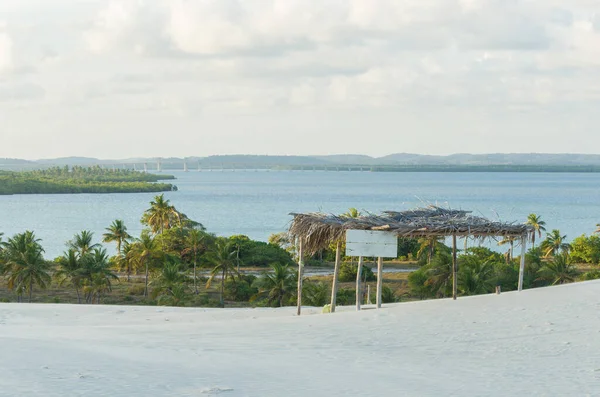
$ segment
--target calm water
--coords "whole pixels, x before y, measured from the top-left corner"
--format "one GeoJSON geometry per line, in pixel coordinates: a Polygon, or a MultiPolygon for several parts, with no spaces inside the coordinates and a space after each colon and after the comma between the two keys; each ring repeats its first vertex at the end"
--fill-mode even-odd
{"type": "MultiPolygon", "coordinates": [[[[192,218],[202,222],[210,231],[220,235],[244,234],[256,239],[266,240],[270,234],[285,230],[290,219],[289,212],[318,211],[341,213],[352,207],[373,212],[384,210],[403,210],[429,203],[471,210],[488,218],[522,222],[531,211],[539,214],[547,221],[548,229],[558,228],[570,238],[594,231],[596,223],[600,223],[600,174],[514,173],[380,173],[358,172],[280,172],[227,171],[223,172],[175,172],[179,191],[166,193],[172,204],[192,218]]],[[[125,221],[131,233],[137,235],[141,231],[140,218],[154,194],[83,194],[79,195],[32,195],[0,196],[0,231],[7,236],[29,229],[34,231],[42,239],[48,257],[58,256],[64,249],[65,242],[82,229],[92,230],[98,239],[112,220],[119,218],[125,221]]]]}

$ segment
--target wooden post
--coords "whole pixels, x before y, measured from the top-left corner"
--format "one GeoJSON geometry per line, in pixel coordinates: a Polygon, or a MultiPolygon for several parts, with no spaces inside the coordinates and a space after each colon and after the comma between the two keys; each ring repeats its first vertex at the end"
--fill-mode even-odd
{"type": "Polygon", "coordinates": [[[357,274],[356,283],[356,307],[357,311],[360,311],[361,307],[362,294],[361,291],[361,279],[363,263],[363,256],[359,257],[357,274]]]}
{"type": "Polygon", "coordinates": [[[457,247],[456,249],[457,241],[455,233],[452,237],[453,243],[452,263],[453,283],[453,288],[452,292],[453,296],[453,300],[457,300],[457,247]]]}
{"type": "Polygon", "coordinates": [[[377,309],[381,308],[382,298],[382,276],[383,262],[383,258],[379,256],[378,260],[377,279],[377,294],[376,301],[377,309]]]}
{"type": "Polygon", "coordinates": [[[521,254],[520,263],[519,274],[518,287],[518,291],[522,291],[523,287],[523,280],[525,264],[526,247],[527,241],[527,237],[528,236],[524,235],[521,238],[521,254]]]}
{"type": "Polygon", "coordinates": [[[336,307],[336,302],[338,285],[338,281],[339,271],[341,259],[341,241],[338,241],[336,247],[336,251],[334,271],[332,288],[331,301],[331,305],[330,312],[334,314],[336,307]]]}
{"type": "Polygon", "coordinates": [[[367,300],[366,304],[371,304],[370,293],[370,286],[368,283],[367,288],[367,300]]]}
{"type": "Polygon", "coordinates": [[[303,269],[304,265],[303,260],[303,251],[302,238],[299,238],[298,251],[298,285],[297,290],[298,288],[297,295],[297,316],[301,315],[302,297],[302,289],[303,269]]]}

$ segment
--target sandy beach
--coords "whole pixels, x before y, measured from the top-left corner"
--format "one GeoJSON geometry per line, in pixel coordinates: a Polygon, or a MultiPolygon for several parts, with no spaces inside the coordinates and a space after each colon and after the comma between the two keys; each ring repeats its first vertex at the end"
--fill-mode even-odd
{"type": "Polygon", "coordinates": [[[274,396],[523,395],[595,395],[600,388],[600,283],[594,281],[526,291],[466,298],[386,305],[383,309],[354,312],[350,306],[332,315],[321,314],[319,309],[305,308],[303,317],[294,316],[295,308],[271,309],[187,309],[182,308],[64,305],[0,304],[0,340],[2,347],[0,358],[0,396],[200,396],[211,395],[236,396],[274,396]]]}

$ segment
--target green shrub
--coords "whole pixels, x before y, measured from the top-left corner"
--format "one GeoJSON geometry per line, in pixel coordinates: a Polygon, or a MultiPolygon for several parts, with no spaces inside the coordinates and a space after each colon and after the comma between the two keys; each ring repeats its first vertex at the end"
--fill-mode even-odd
{"type": "Polygon", "coordinates": [[[356,300],[356,290],[354,289],[344,288],[340,288],[337,292],[336,299],[336,303],[339,305],[350,305],[355,304],[356,300]]]}
{"type": "Polygon", "coordinates": [[[303,287],[303,304],[310,306],[318,307],[323,306],[329,302],[331,297],[330,294],[330,288],[328,283],[322,282],[315,283],[313,282],[306,282],[303,287]]]}
{"type": "Polygon", "coordinates": [[[244,266],[267,266],[273,263],[279,263],[283,265],[288,264],[293,264],[294,262],[290,253],[277,245],[258,241],[250,240],[247,236],[241,235],[229,237],[232,247],[239,248],[239,259],[244,266]]]}
{"type": "Polygon", "coordinates": [[[571,249],[570,251],[571,257],[574,262],[583,263],[598,264],[600,261],[600,237],[595,235],[587,237],[585,234],[576,238],[575,238],[571,244],[571,249]]]}
{"type": "Polygon", "coordinates": [[[408,277],[408,283],[410,290],[411,295],[420,299],[432,298],[435,294],[431,287],[427,282],[429,278],[425,269],[420,269],[410,273],[408,277]]]}
{"type": "MultiPolygon", "coordinates": [[[[358,265],[347,262],[343,262],[340,267],[339,278],[339,282],[351,282],[356,280],[358,268],[358,265]]],[[[362,271],[362,281],[375,281],[376,277],[370,267],[363,264],[362,271]]]]}
{"type": "Polygon", "coordinates": [[[230,279],[225,282],[225,299],[233,301],[240,302],[249,301],[251,297],[258,293],[258,288],[252,286],[256,278],[255,276],[251,275],[242,275],[234,280],[236,281],[230,279]]]}
{"type": "Polygon", "coordinates": [[[382,303],[392,303],[397,302],[397,297],[396,297],[394,292],[389,286],[383,285],[382,288],[382,303]]]}

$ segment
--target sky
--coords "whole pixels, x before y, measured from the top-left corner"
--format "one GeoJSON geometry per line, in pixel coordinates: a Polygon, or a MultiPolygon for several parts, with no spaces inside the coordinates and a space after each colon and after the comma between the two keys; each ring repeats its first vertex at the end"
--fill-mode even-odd
{"type": "Polygon", "coordinates": [[[516,152],[600,153],[600,5],[596,0],[116,0],[0,0],[0,157],[33,159],[68,156],[86,156],[104,158],[206,156],[216,154],[314,154],[357,153],[378,156],[400,152],[431,154],[516,152]]]}

